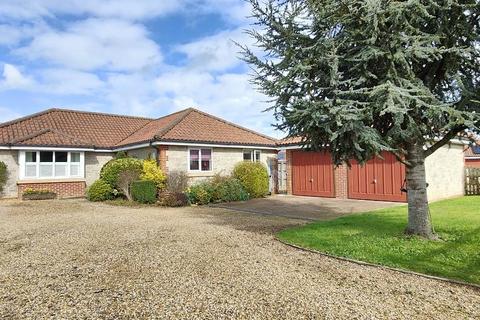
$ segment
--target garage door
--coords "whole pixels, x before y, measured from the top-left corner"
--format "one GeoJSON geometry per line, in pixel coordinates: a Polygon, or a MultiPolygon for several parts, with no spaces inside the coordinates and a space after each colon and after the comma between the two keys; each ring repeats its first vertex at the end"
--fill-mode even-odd
{"type": "Polygon", "coordinates": [[[356,161],[352,161],[352,166],[349,171],[348,178],[348,188],[349,198],[356,199],[406,202],[406,194],[401,192],[401,188],[405,177],[405,166],[395,158],[393,154],[389,153],[385,153],[381,156],[385,159],[377,158],[369,161],[363,166],[359,165],[356,161]]]}
{"type": "Polygon", "coordinates": [[[333,166],[331,157],[328,153],[320,152],[292,151],[292,191],[294,195],[329,197],[334,197],[334,189],[333,166]]]}

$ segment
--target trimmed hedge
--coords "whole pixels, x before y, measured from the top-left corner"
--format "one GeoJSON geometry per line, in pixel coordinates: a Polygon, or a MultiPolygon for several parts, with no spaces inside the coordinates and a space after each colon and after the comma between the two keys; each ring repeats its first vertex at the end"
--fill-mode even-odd
{"type": "Polygon", "coordinates": [[[7,166],[4,162],[0,162],[0,194],[3,192],[8,179],[8,170],[7,166]]]}
{"type": "Polygon", "coordinates": [[[155,182],[146,180],[148,181],[136,181],[131,184],[130,189],[131,194],[134,201],[145,204],[152,204],[156,202],[157,196],[157,188],[155,182]]]}
{"type": "Polygon", "coordinates": [[[119,177],[120,173],[130,170],[137,171],[139,175],[142,173],[143,166],[143,162],[141,160],[133,158],[120,158],[118,159],[114,159],[106,163],[103,167],[100,172],[100,178],[109,184],[114,188],[118,188],[119,177]]]}
{"type": "Polygon", "coordinates": [[[249,162],[245,161],[236,165],[233,171],[233,176],[239,180],[251,198],[260,198],[268,195],[269,191],[269,180],[268,171],[265,165],[261,163],[257,162],[249,162]]]}
{"type": "Polygon", "coordinates": [[[96,202],[110,200],[114,198],[113,193],[114,190],[110,184],[103,180],[99,179],[100,180],[97,180],[91,185],[87,191],[87,198],[89,201],[96,202]]]}

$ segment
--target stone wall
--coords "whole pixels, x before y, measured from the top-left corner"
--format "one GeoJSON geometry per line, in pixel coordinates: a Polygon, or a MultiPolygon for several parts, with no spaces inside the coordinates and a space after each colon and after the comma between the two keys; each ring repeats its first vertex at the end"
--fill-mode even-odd
{"type": "Polygon", "coordinates": [[[104,164],[114,158],[115,154],[113,153],[107,153],[85,152],[85,179],[87,187],[91,185],[100,177],[100,171],[104,164]]]}
{"type": "MultiPolygon", "coordinates": [[[[183,146],[168,146],[168,149],[166,150],[167,166],[169,172],[174,171],[183,171],[187,172],[190,178],[190,183],[198,182],[210,178],[216,174],[227,175],[231,174],[232,171],[236,164],[243,161],[243,149],[238,148],[212,148],[212,171],[206,172],[195,172],[189,171],[188,154],[189,147],[183,146]]],[[[261,152],[260,161],[268,167],[268,164],[271,159],[276,159],[276,150],[262,150],[261,152]]]]}
{"type": "Polygon", "coordinates": [[[17,197],[17,182],[19,175],[18,151],[12,150],[0,150],[0,161],[4,162],[7,166],[8,174],[8,180],[3,193],[0,194],[0,198],[4,197],[5,198],[13,198],[17,197]]]}
{"type": "Polygon", "coordinates": [[[454,197],[464,195],[464,187],[465,171],[463,146],[458,144],[451,144],[442,147],[426,159],[426,179],[429,186],[427,190],[429,201],[433,201],[441,199],[454,197]]]}

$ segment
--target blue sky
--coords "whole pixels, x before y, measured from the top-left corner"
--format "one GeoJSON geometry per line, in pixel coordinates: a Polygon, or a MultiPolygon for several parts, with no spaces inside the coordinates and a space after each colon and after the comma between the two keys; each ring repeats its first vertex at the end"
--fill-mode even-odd
{"type": "Polygon", "coordinates": [[[35,0],[1,0],[0,8],[0,122],[53,107],[157,117],[188,107],[194,107],[267,134],[278,137],[271,126],[274,119],[271,113],[262,113],[267,106],[265,97],[256,91],[249,82],[249,69],[238,57],[238,49],[231,40],[252,46],[252,40],[243,32],[252,23],[246,18],[250,13],[249,4],[242,0],[181,0],[171,1],[149,0],[35,0]]]}

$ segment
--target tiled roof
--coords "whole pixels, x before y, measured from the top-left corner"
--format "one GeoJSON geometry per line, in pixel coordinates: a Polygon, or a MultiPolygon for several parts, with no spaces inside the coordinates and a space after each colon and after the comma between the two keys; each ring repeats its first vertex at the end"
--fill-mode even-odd
{"type": "Polygon", "coordinates": [[[473,150],[474,149],[470,146],[466,149],[464,154],[466,158],[473,157],[480,157],[480,145],[480,141],[477,141],[476,145],[476,149],[479,150],[479,152],[477,153],[473,150]]]}
{"type": "Polygon", "coordinates": [[[188,109],[177,122],[157,133],[155,138],[161,141],[199,142],[242,145],[275,146],[276,140],[239,126],[195,109],[188,109]]]}
{"type": "Polygon", "coordinates": [[[153,119],[59,109],[52,109],[0,125],[0,145],[66,147],[85,147],[101,149],[111,149],[153,141],[190,142],[266,146],[274,146],[277,141],[271,138],[205,113],[195,109],[189,108],[158,119],[153,119]]]}
{"type": "Polygon", "coordinates": [[[296,145],[302,144],[302,142],[303,142],[301,137],[291,137],[289,138],[285,138],[279,141],[278,144],[279,146],[283,146],[296,145]]]}

